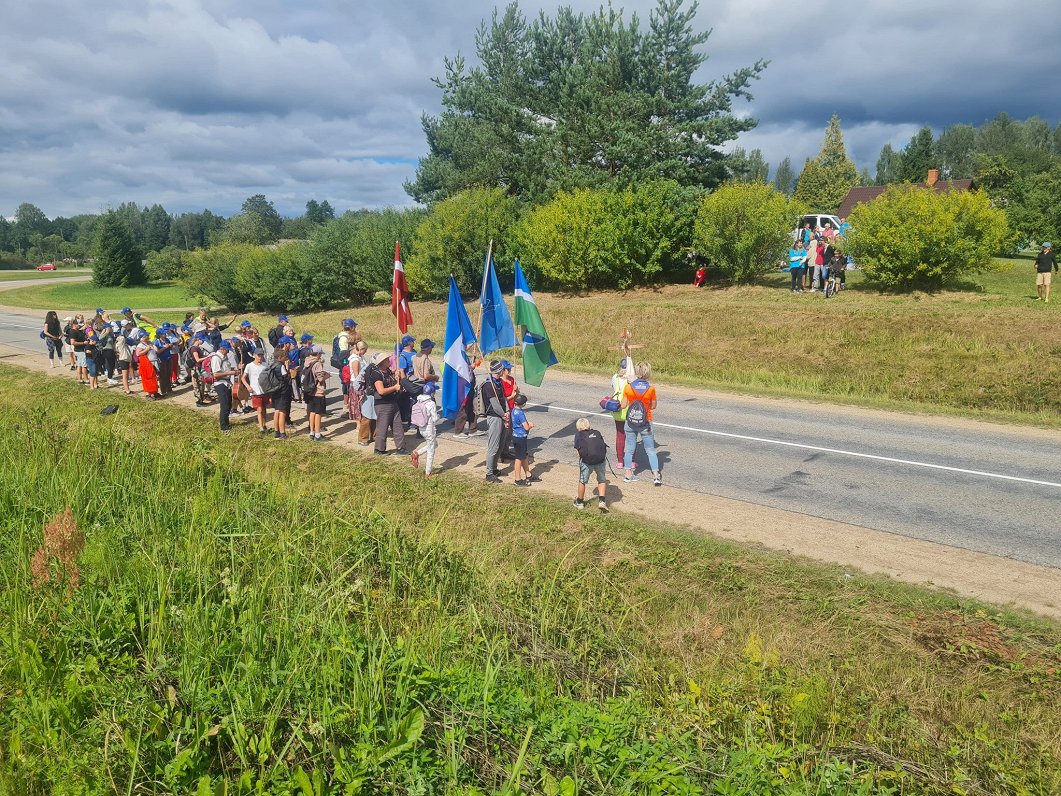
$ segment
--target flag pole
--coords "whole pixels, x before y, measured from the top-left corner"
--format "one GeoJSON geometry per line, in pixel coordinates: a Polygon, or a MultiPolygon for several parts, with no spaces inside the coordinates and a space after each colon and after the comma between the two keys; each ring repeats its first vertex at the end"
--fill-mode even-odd
{"type": "MultiPolygon", "coordinates": [[[[395,313],[396,331],[396,342],[393,355],[394,359],[394,366],[395,372],[397,371],[399,364],[400,340],[401,336],[400,321],[400,306],[399,311],[395,313]]],[[[400,251],[400,241],[396,241],[396,260],[399,259],[397,255],[400,251]]]]}
{"type": "MultiPolygon", "coordinates": [[[[520,331],[521,327],[518,327],[514,322],[513,364],[518,364],[521,359],[522,346],[521,345],[524,332],[520,331]]],[[[513,310],[513,317],[515,317],[515,304],[513,310]]],[[[515,283],[514,285],[514,303],[515,301],[515,283]]],[[[518,258],[515,258],[515,262],[519,262],[518,258]]],[[[515,272],[513,278],[515,280],[515,272]]]]}
{"type": "Polygon", "coordinates": [[[484,359],[484,355],[480,346],[482,335],[483,309],[483,298],[485,291],[489,266],[492,258],[493,239],[490,239],[486,261],[484,264],[484,269],[479,302],[479,315],[477,327],[477,336],[476,347],[479,353],[480,362],[484,359]]]}

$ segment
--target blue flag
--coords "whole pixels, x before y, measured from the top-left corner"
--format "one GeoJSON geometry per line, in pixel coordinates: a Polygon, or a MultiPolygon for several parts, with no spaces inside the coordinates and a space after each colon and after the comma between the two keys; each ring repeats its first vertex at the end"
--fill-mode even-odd
{"type": "Polygon", "coordinates": [[[451,276],[445,335],[442,382],[442,415],[452,421],[468,397],[472,379],[471,365],[465,353],[465,347],[476,342],[476,336],[453,277],[451,276]]]}
{"type": "Polygon", "coordinates": [[[493,259],[491,255],[484,266],[484,274],[480,300],[482,308],[482,322],[480,348],[484,355],[503,348],[511,348],[515,346],[515,336],[513,323],[497,280],[493,259]]]}

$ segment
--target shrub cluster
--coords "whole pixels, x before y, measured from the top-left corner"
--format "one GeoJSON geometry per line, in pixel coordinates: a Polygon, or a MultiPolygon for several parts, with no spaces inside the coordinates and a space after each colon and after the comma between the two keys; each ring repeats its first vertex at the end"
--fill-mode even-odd
{"type": "Polygon", "coordinates": [[[908,185],[893,185],[872,202],[856,206],[849,218],[848,250],[860,264],[867,279],[888,290],[938,289],[948,283],[988,268],[994,255],[1003,249],[1010,235],[1005,212],[993,206],[986,193],[950,191],[940,193],[908,185]]]}

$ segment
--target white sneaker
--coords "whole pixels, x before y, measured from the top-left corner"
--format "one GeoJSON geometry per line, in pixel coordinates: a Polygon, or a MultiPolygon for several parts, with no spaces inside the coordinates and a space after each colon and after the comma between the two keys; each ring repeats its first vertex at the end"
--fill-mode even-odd
{"type": "Polygon", "coordinates": [[[468,439],[469,435],[466,433],[455,433],[451,435],[453,439],[459,440],[468,439]]]}
{"type": "Polygon", "coordinates": [[[109,379],[108,378],[107,383],[112,386],[118,385],[120,382],[117,380],[113,379],[109,379]]]}
{"type": "Polygon", "coordinates": [[[472,432],[467,436],[476,437],[485,435],[486,432],[480,430],[476,430],[472,432]]]}

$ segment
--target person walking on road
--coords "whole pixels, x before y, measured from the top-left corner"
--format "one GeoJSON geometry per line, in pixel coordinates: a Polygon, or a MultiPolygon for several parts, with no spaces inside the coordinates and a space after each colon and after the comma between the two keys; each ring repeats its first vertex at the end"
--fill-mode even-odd
{"type": "Polygon", "coordinates": [[[1036,278],[1037,300],[1043,300],[1045,304],[1049,302],[1052,272],[1058,272],[1058,263],[1050,242],[1043,242],[1042,250],[1037,256],[1035,260],[1037,274],[1036,278]]]}
{"type": "Polygon", "coordinates": [[[159,387],[156,372],[157,354],[147,332],[141,329],[135,333],[137,337],[137,343],[134,350],[134,356],[138,363],[138,369],[142,386],[147,400],[158,400],[159,387]]]}
{"type": "Polygon", "coordinates": [[[42,336],[46,343],[50,367],[55,368],[57,359],[60,366],[63,362],[63,331],[56,311],[47,311],[42,336]]]}
{"type": "Polygon", "coordinates": [[[573,444],[579,456],[579,479],[576,497],[573,504],[576,509],[585,508],[585,491],[591,475],[596,476],[596,486],[598,497],[598,508],[601,513],[609,513],[606,502],[607,478],[605,467],[607,459],[607,446],[600,432],[592,429],[589,418],[582,417],[576,421],[576,432],[573,444]]]}
{"type": "Polygon", "coordinates": [[[214,378],[214,388],[218,397],[219,411],[219,427],[222,432],[231,430],[230,419],[233,389],[239,372],[238,362],[232,352],[232,345],[230,341],[224,340],[219,343],[217,350],[211,355],[211,372],[214,378]]]}
{"type": "Polygon", "coordinates": [[[416,399],[413,412],[414,418],[419,410],[425,422],[417,427],[424,442],[410,454],[410,459],[413,467],[418,467],[422,456],[425,461],[425,477],[431,477],[434,469],[434,460],[438,445],[437,438],[437,423],[440,417],[434,396],[438,386],[433,382],[426,382],[423,391],[416,399]]]}
{"type": "Polygon", "coordinates": [[[392,432],[396,451],[401,453],[405,444],[404,428],[399,411],[398,398],[401,389],[398,379],[392,368],[391,355],[386,353],[377,353],[365,376],[367,390],[375,394],[374,407],[376,415],[375,442],[374,454],[379,455],[387,455],[387,433],[392,432]]]}
{"type": "Polygon", "coordinates": [[[651,374],[651,364],[642,361],[635,366],[635,380],[625,387],[622,404],[627,410],[625,425],[625,473],[624,482],[630,483],[638,480],[634,470],[633,459],[639,437],[650,464],[654,486],[661,486],[662,482],[652,428],[653,413],[657,404],[656,389],[647,381],[651,374]]]}
{"type": "Polygon", "coordinates": [[[491,360],[490,365],[490,375],[481,387],[481,397],[486,410],[487,432],[486,475],[485,480],[490,483],[501,483],[497,472],[497,464],[500,455],[504,424],[510,418],[501,378],[504,369],[500,360],[491,360]]]}
{"type": "Polygon", "coordinates": [[[621,405],[626,386],[634,380],[634,363],[628,347],[624,349],[625,356],[619,361],[617,370],[612,379],[612,398],[620,403],[620,409],[612,413],[616,436],[615,446],[617,466],[620,470],[624,465],[626,408],[621,405]]]}

